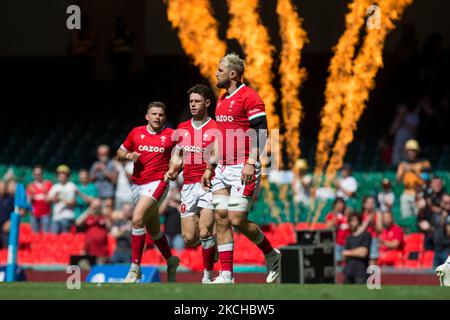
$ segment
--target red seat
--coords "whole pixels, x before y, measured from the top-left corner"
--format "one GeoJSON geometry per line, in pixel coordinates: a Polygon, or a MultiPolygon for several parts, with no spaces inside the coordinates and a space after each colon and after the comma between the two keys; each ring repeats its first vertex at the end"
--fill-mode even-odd
{"type": "Polygon", "coordinates": [[[425,268],[433,268],[434,256],[434,251],[425,251],[423,255],[422,263],[422,267],[425,268]]]}
{"type": "Polygon", "coordinates": [[[381,267],[383,265],[392,266],[401,266],[402,258],[402,252],[397,250],[390,250],[388,251],[381,251],[379,256],[378,263],[381,267]]]}

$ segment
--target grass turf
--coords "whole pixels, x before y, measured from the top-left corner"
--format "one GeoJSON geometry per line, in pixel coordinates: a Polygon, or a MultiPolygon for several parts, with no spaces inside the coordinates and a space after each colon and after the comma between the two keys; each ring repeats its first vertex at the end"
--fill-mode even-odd
{"type": "Polygon", "coordinates": [[[381,299],[385,300],[394,299],[428,299],[432,300],[443,299],[450,299],[450,288],[434,286],[382,286],[380,290],[369,290],[366,286],[352,285],[293,285],[287,284],[277,285],[255,284],[244,284],[213,286],[207,285],[182,283],[174,284],[117,284],[104,284],[81,283],[81,290],[68,290],[65,283],[19,282],[17,283],[0,283],[0,300],[13,299],[127,299],[135,300],[144,299],[164,300],[166,299],[177,300],[278,300],[317,299],[321,300],[328,299],[381,299]]]}

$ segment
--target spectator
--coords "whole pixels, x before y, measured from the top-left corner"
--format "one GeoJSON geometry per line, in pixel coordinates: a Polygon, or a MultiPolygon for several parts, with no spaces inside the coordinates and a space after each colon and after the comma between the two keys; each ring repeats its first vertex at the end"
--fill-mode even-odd
{"type": "Polygon", "coordinates": [[[344,282],[347,284],[364,284],[367,280],[367,270],[369,263],[369,250],[371,247],[371,237],[369,232],[361,229],[362,217],[355,213],[350,215],[349,221],[349,225],[351,233],[347,238],[345,244],[345,248],[342,253],[343,256],[346,262],[344,270],[345,278],[344,282]]]}
{"type": "Polygon", "coordinates": [[[311,193],[312,179],[311,175],[307,173],[308,169],[308,165],[306,159],[300,159],[295,162],[293,172],[294,174],[292,182],[292,187],[294,198],[295,203],[300,204],[305,206],[309,206],[311,193]]]}
{"type": "Polygon", "coordinates": [[[73,224],[75,215],[74,210],[76,202],[76,186],[73,182],[69,181],[70,173],[70,168],[64,164],[57,167],[56,173],[58,181],[50,190],[48,196],[49,201],[53,202],[53,215],[52,219],[53,221],[52,232],[57,234],[62,233],[67,233],[70,231],[73,224]]]}
{"type": "Polygon", "coordinates": [[[97,257],[97,264],[102,264],[106,262],[108,258],[108,232],[110,225],[109,219],[104,216],[102,210],[101,201],[98,199],[94,199],[88,208],[76,221],[76,225],[79,227],[85,227],[85,233],[86,233],[84,254],[97,257]]]}
{"type": "Polygon", "coordinates": [[[27,187],[27,195],[32,207],[32,213],[30,217],[31,226],[34,232],[50,232],[51,220],[51,205],[47,198],[50,190],[52,186],[52,182],[47,180],[43,180],[43,169],[41,165],[37,165],[33,168],[33,172],[32,172],[34,179],[27,187]]]}
{"type": "Polygon", "coordinates": [[[171,247],[177,250],[182,250],[184,247],[184,241],[181,232],[180,204],[180,190],[176,182],[171,182],[169,191],[166,198],[164,199],[159,208],[159,213],[164,216],[165,233],[167,236],[171,247]]]}
{"type": "Polygon", "coordinates": [[[420,231],[424,233],[425,237],[424,244],[425,250],[433,250],[434,246],[434,229],[433,225],[434,223],[435,215],[440,213],[441,209],[440,205],[441,203],[441,199],[444,193],[443,185],[442,180],[438,177],[434,177],[431,181],[430,187],[423,191],[423,195],[419,202],[418,223],[418,227],[420,231]]]}
{"type": "Polygon", "coordinates": [[[0,248],[7,247],[8,241],[9,230],[10,220],[10,216],[14,209],[14,196],[7,192],[7,184],[3,181],[0,180],[0,248]]]}
{"type": "Polygon", "coordinates": [[[93,199],[98,196],[98,192],[95,184],[89,181],[89,172],[85,169],[81,169],[78,174],[79,182],[77,185],[77,192],[75,212],[75,220],[84,212],[86,211],[93,199]]]}
{"type": "Polygon", "coordinates": [[[128,161],[122,162],[118,161],[114,161],[116,167],[116,171],[118,172],[116,189],[115,194],[115,209],[120,210],[124,204],[132,202],[132,197],[131,180],[134,164],[133,166],[133,161],[128,161]]]}
{"type": "Polygon", "coordinates": [[[436,216],[435,221],[434,244],[434,268],[444,263],[447,259],[450,254],[450,194],[446,193],[442,195],[441,204],[441,211],[436,216]]]}
{"type": "Polygon", "coordinates": [[[385,177],[382,181],[382,191],[378,193],[377,197],[379,206],[379,210],[382,212],[391,211],[393,207],[395,200],[395,195],[392,189],[390,180],[386,178],[385,177]]]}
{"type": "Polygon", "coordinates": [[[420,159],[418,157],[420,150],[419,143],[415,140],[408,140],[405,145],[406,161],[402,161],[399,165],[397,171],[397,181],[402,182],[405,187],[400,199],[401,205],[401,212],[402,218],[407,218],[413,216],[417,216],[418,212],[418,208],[416,204],[417,191],[423,186],[424,182],[421,173],[430,169],[430,164],[428,160],[420,159]]]}
{"type": "Polygon", "coordinates": [[[393,165],[397,166],[402,160],[403,156],[403,147],[407,141],[416,137],[416,134],[420,121],[417,115],[411,112],[406,104],[401,103],[397,107],[397,114],[391,127],[390,132],[391,135],[394,135],[394,142],[392,160],[393,165]]]}
{"type": "Polygon", "coordinates": [[[346,239],[350,232],[348,222],[348,211],[346,207],[345,200],[341,198],[336,198],[333,204],[333,211],[326,215],[326,224],[328,229],[332,229],[336,231],[335,252],[336,262],[341,264],[342,260],[342,252],[345,245],[346,239]]]}
{"type": "Polygon", "coordinates": [[[402,250],[404,245],[404,233],[401,227],[394,223],[393,217],[391,212],[384,212],[382,215],[382,224],[383,228],[381,233],[379,237],[380,249],[380,253],[384,253],[388,251],[395,250],[402,250]]]}
{"type": "Polygon", "coordinates": [[[350,164],[344,164],[341,170],[341,178],[337,179],[334,183],[336,188],[337,188],[336,197],[342,198],[346,200],[355,196],[358,186],[356,179],[352,175],[352,169],[350,164]]]}
{"type": "Polygon", "coordinates": [[[376,211],[376,204],[375,197],[371,196],[368,196],[363,199],[362,210],[362,216],[361,214],[362,222],[362,229],[368,232],[372,239],[370,248],[370,252],[369,256],[371,265],[375,265],[379,256],[379,245],[378,238],[379,234],[382,230],[381,218],[380,213],[376,211]]]}
{"type": "Polygon", "coordinates": [[[110,158],[110,148],[106,145],[100,145],[97,149],[97,161],[92,164],[90,171],[90,175],[91,179],[95,184],[98,192],[98,196],[102,201],[106,200],[113,201],[114,197],[114,186],[117,180],[117,172],[115,168],[114,162],[110,158]]]}
{"type": "Polygon", "coordinates": [[[133,211],[133,207],[131,203],[124,203],[121,209],[114,212],[112,216],[112,227],[110,233],[116,240],[116,248],[110,262],[114,264],[119,263],[128,263],[131,259],[131,235],[132,225],[131,220],[133,211]]]}

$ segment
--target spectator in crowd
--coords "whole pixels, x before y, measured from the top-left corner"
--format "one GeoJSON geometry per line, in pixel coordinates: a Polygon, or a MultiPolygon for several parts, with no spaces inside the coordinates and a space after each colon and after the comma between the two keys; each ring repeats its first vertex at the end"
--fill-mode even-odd
{"type": "Polygon", "coordinates": [[[435,216],[434,247],[434,268],[444,263],[447,259],[450,254],[450,193],[444,193],[441,199],[441,205],[440,203],[441,211],[437,214],[435,216]]]}
{"type": "Polygon", "coordinates": [[[77,187],[73,182],[69,181],[70,173],[70,168],[64,164],[57,167],[56,172],[58,183],[54,184],[50,190],[47,199],[53,203],[53,214],[52,218],[53,222],[52,228],[52,232],[57,234],[70,232],[72,226],[74,221],[75,215],[74,211],[76,202],[76,193],[77,187]]]}
{"type": "Polygon", "coordinates": [[[117,182],[115,194],[115,209],[120,210],[124,204],[131,202],[132,200],[131,179],[133,171],[133,161],[128,161],[122,162],[118,161],[114,161],[118,175],[117,178],[117,182]]]}
{"type": "Polygon", "coordinates": [[[14,209],[14,196],[7,192],[7,184],[3,181],[0,180],[0,248],[7,247],[9,231],[10,217],[14,209]]]}
{"type": "Polygon", "coordinates": [[[397,181],[403,183],[404,189],[400,199],[401,207],[401,214],[404,219],[413,216],[417,216],[418,210],[416,203],[417,191],[423,186],[424,182],[422,176],[422,172],[429,170],[431,166],[428,160],[422,159],[419,158],[420,147],[416,140],[408,140],[405,146],[406,160],[400,163],[397,170],[397,181]]]}
{"type": "Polygon", "coordinates": [[[128,263],[131,259],[131,235],[132,225],[131,220],[133,211],[133,207],[131,203],[123,203],[121,210],[117,210],[113,212],[112,217],[112,227],[110,233],[116,240],[116,247],[113,255],[110,262],[114,264],[121,263],[128,263]]]}
{"type": "Polygon", "coordinates": [[[336,193],[336,197],[346,200],[355,196],[356,192],[357,192],[358,184],[356,180],[352,175],[352,168],[350,164],[344,164],[341,170],[341,177],[335,180],[334,184],[337,189],[336,193]]]}
{"type": "Polygon", "coordinates": [[[346,207],[345,200],[341,198],[336,198],[333,204],[333,211],[326,215],[326,225],[328,229],[332,229],[336,231],[335,238],[336,236],[335,247],[335,255],[337,264],[342,262],[342,252],[345,245],[346,238],[350,233],[348,222],[348,218],[349,212],[346,207]]]}
{"type": "Polygon", "coordinates": [[[77,194],[76,198],[75,217],[76,220],[83,212],[85,212],[93,200],[95,198],[99,195],[95,184],[89,181],[89,172],[85,169],[81,169],[78,174],[78,178],[79,182],[77,185],[77,194]]]}
{"type": "Polygon", "coordinates": [[[387,169],[391,167],[392,163],[393,146],[392,145],[392,137],[389,135],[385,135],[379,139],[378,143],[378,147],[380,154],[381,163],[382,163],[384,168],[387,169]]]}
{"type": "Polygon", "coordinates": [[[84,227],[86,236],[84,254],[97,257],[97,264],[102,264],[106,262],[108,258],[108,231],[110,227],[110,222],[108,218],[103,215],[101,203],[100,199],[94,199],[88,208],[76,221],[76,225],[79,227],[84,227]]]}
{"type": "Polygon", "coordinates": [[[393,207],[395,200],[395,195],[392,189],[391,183],[389,179],[385,178],[382,181],[382,189],[383,190],[378,193],[377,197],[379,208],[381,212],[391,211],[393,207]]]}
{"type": "Polygon", "coordinates": [[[41,165],[36,165],[33,169],[32,173],[34,180],[28,185],[26,190],[29,202],[31,203],[32,209],[32,213],[30,216],[31,227],[34,232],[50,232],[51,222],[51,204],[48,200],[48,194],[52,186],[52,182],[47,180],[43,180],[43,169],[41,165]]]}
{"type": "Polygon", "coordinates": [[[411,112],[406,104],[402,103],[397,106],[397,114],[392,125],[390,129],[390,134],[394,136],[394,142],[392,160],[393,165],[397,166],[401,162],[403,158],[403,150],[404,146],[407,141],[415,138],[418,127],[420,122],[419,117],[415,113],[411,112]]]}
{"type": "Polygon", "coordinates": [[[402,250],[404,245],[404,233],[401,227],[394,223],[393,217],[391,212],[384,212],[382,215],[382,224],[383,228],[381,233],[379,237],[380,249],[380,254],[388,251],[395,250],[402,250]]]}
{"type": "Polygon", "coordinates": [[[434,246],[434,228],[433,226],[436,214],[439,214],[441,210],[441,201],[442,197],[445,192],[443,187],[443,183],[441,178],[437,177],[433,177],[431,181],[430,188],[425,189],[422,193],[421,197],[418,201],[418,206],[419,210],[418,215],[418,227],[420,231],[424,233],[425,237],[424,244],[425,250],[433,250],[434,246]]]}
{"type": "Polygon", "coordinates": [[[184,241],[181,232],[180,204],[180,190],[177,182],[170,182],[170,188],[166,198],[164,199],[159,208],[159,213],[164,217],[165,233],[168,238],[170,246],[174,249],[178,250],[182,250],[184,247],[184,241]]]}
{"type": "Polygon", "coordinates": [[[372,239],[370,248],[370,252],[369,256],[371,265],[375,265],[378,259],[379,255],[379,245],[378,238],[379,234],[382,230],[381,216],[380,212],[376,212],[376,204],[375,197],[371,196],[368,196],[363,199],[361,219],[362,219],[362,230],[367,231],[370,235],[372,239]]]}
{"type": "Polygon", "coordinates": [[[361,229],[362,217],[356,213],[352,213],[349,218],[349,225],[351,233],[348,236],[345,243],[345,248],[342,253],[346,263],[344,269],[345,278],[344,282],[347,284],[364,284],[367,280],[367,270],[369,263],[369,251],[371,247],[371,234],[365,230],[361,229]]]}
{"type": "Polygon", "coordinates": [[[98,197],[104,202],[112,203],[114,199],[115,192],[114,188],[117,181],[117,172],[113,160],[110,159],[110,148],[106,145],[100,145],[97,149],[97,161],[92,164],[90,171],[90,175],[91,179],[95,184],[97,188],[98,193],[98,197]]]}
{"type": "Polygon", "coordinates": [[[308,169],[308,165],[306,159],[298,159],[295,163],[293,171],[294,174],[292,182],[292,187],[294,198],[295,203],[300,204],[305,206],[309,206],[311,194],[312,176],[307,173],[308,169]]]}

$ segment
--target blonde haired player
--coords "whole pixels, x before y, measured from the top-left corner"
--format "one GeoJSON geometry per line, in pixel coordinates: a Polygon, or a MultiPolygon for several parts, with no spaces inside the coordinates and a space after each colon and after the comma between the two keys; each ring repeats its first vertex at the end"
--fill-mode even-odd
{"type": "Polygon", "coordinates": [[[174,130],[164,127],[166,120],[165,105],[161,102],[156,101],[149,104],[145,118],[149,123],[145,126],[140,126],[133,129],[129,134],[124,142],[117,151],[117,157],[119,161],[130,160],[134,161],[134,168],[132,178],[133,183],[132,187],[133,199],[135,206],[132,219],[132,258],[130,270],[124,282],[129,283],[137,282],[141,277],[140,265],[145,244],[145,228],[150,235],[155,244],[167,262],[168,282],[176,282],[176,270],[180,261],[178,257],[172,255],[167,239],[160,229],[160,224],[158,210],[159,205],[167,194],[168,190],[168,185],[164,178],[164,174],[168,169],[172,150],[175,145],[172,136],[174,130]]]}
{"type": "Polygon", "coordinates": [[[175,180],[182,168],[184,182],[181,192],[181,205],[180,209],[182,233],[186,246],[193,247],[201,243],[203,260],[204,272],[202,283],[211,283],[216,250],[215,239],[213,235],[214,217],[212,202],[212,193],[203,189],[200,183],[201,178],[206,167],[206,161],[214,142],[216,131],[216,122],[208,116],[208,108],[211,102],[212,94],[209,87],[200,84],[188,89],[189,107],[193,118],[180,124],[176,131],[176,139],[178,143],[172,157],[170,167],[165,176],[166,180],[175,180]]]}
{"type": "Polygon", "coordinates": [[[202,184],[205,189],[212,189],[216,218],[217,245],[221,264],[221,274],[211,283],[218,284],[234,283],[233,270],[233,253],[234,249],[233,236],[230,231],[232,226],[238,230],[250,240],[255,243],[265,256],[268,272],[266,283],[279,282],[281,254],[278,250],[273,248],[259,227],[247,218],[261,178],[259,158],[259,151],[258,146],[265,146],[268,134],[267,129],[267,122],[264,103],[255,90],[250,88],[241,82],[244,71],[244,62],[238,55],[232,53],[225,56],[221,60],[216,73],[217,79],[217,87],[227,91],[217,100],[216,113],[216,119],[217,127],[221,134],[220,141],[216,141],[217,149],[215,160],[208,163],[202,178],[202,184]]]}

